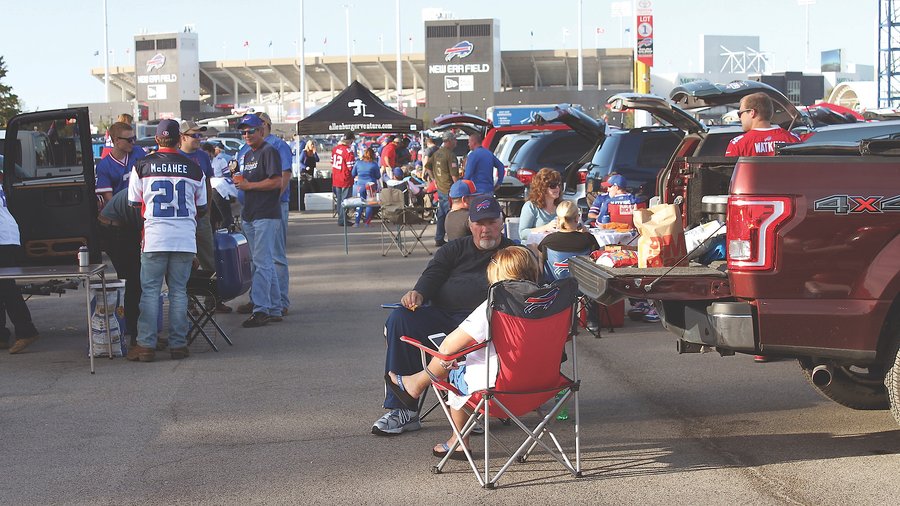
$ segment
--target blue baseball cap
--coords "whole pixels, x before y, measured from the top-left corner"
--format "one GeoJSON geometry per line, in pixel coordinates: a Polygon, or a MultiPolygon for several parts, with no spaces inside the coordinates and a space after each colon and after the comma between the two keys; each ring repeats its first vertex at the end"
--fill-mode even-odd
{"type": "Polygon", "coordinates": [[[173,138],[177,139],[180,138],[180,124],[174,120],[167,119],[161,121],[157,126],[156,133],[156,137],[167,138],[173,138]]]}
{"type": "Polygon", "coordinates": [[[401,178],[405,176],[403,169],[399,167],[395,167],[392,171],[394,177],[401,178]]]}
{"type": "Polygon", "coordinates": [[[476,222],[485,219],[496,219],[500,218],[502,214],[500,205],[494,197],[486,195],[476,196],[469,204],[469,221],[476,222]]]}
{"type": "Polygon", "coordinates": [[[259,117],[254,114],[245,114],[241,119],[239,123],[238,127],[247,126],[253,128],[258,128],[263,126],[263,121],[259,117]]]}
{"type": "Polygon", "coordinates": [[[450,198],[457,198],[466,197],[473,194],[475,190],[473,182],[468,180],[461,179],[457,181],[451,186],[449,194],[450,198]]]}
{"type": "Polygon", "coordinates": [[[601,183],[601,187],[607,188],[611,186],[617,186],[621,188],[625,188],[627,184],[627,181],[625,177],[619,174],[614,174],[609,176],[606,180],[601,183]]]}

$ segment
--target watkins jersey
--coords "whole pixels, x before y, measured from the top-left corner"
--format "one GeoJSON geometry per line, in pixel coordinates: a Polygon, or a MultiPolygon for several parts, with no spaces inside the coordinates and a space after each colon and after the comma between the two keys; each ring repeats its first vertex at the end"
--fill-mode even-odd
{"type": "Polygon", "coordinates": [[[19,229],[17,223],[9,211],[7,205],[7,200],[1,184],[0,186],[0,245],[20,245],[20,238],[19,229]]]}
{"type": "Polygon", "coordinates": [[[775,143],[790,144],[800,142],[799,137],[779,127],[776,126],[768,129],[753,129],[731,140],[725,152],[725,157],[738,156],[774,156],[775,152],[775,143]]]}
{"type": "Polygon", "coordinates": [[[108,192],[115,194],[124,189],[128,189],[128,180],[132,169],[136,161],[144,157],[145,153],[140,146],[135,146],[130,153],[126,154],[124,160],[118,160],[114,158],[111,152],[102,158],[96,165],[96,194],[102,194],[108,192]]]}
{"type": "Polygon", "coordinates": [[[344,144],[337,144],[332,151],[332,178],[334,187],[343,188],[348,188],[352,186],[353,182],[353,177],[351,173],[354,161],[354,157],[350,148],[344,144]]]}
{"type": "Polygon", "coordinates": [[[141,205],[141,214],[144,218],[144,236],[142,252],[187,252],[196,253],[196,218],[197,212],[204,209],[207,202],[206,179],[199,165],[173,148],[161,148],[159,152],[148,156],[136,162],[129,180],[128,199],[133,206],[141,205]]]}

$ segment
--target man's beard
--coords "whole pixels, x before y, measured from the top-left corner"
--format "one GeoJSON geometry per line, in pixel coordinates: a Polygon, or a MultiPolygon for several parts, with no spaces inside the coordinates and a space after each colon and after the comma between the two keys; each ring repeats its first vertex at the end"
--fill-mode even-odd
{"type": "Polygon", "coordinates": [[[496,248],[500,242],[499,237],[494,239],[479,239],[478,244],[479,248],[483,250],[488,250],[496,248]]]}

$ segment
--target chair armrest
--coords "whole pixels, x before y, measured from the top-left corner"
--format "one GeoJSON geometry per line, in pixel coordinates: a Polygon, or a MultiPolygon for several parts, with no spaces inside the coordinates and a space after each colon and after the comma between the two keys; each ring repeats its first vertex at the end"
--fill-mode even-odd
{"type": "Polygon", "coordinates": [[[406,336],[401,336],[400,340],[415,347],[428,354],[441,360],[448,361],[455,360],[472,352],[483,348],[488,345],[488,341],[470,346],[459,351],[453,354],[447,355],[442,354],[422,344],[419,340],[406,336]]]}

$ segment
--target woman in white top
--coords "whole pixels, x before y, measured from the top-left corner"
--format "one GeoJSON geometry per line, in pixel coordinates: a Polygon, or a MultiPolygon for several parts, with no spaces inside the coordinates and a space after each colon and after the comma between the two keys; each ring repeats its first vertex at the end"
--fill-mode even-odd
{"type": "MultiPolygon", "coordinates": [[[[441,379],[448,379],[464,396],[452,396],[450,401],[452,418],[459,431],[468,417],[462,409],[468,399],[468,393],[493,386],[497,372],[497,358],[493,345],[489,343],[487,347],[467,355],[463,365],[432,358],[427,369],[435,376],[441,379]],[[487,377],[486,366],[492,372],[490,385],[484,384],[487,377]]],[[[537,261],[533,254],[523,246],[511,246],[495,252],[487,269],[487,277],[490,284],[507,280],[526,280],[538,283],[540,273],[537,261]]],[[[488,340],[488,314],[487,301],[483,301],[440,345],[437,352],[446,355],[451,355],[465,348],[488,340]]],[[[392,372],[388,373],[394,393],[412,409],[417,409],[418,399],[431,383],[431,379],[425,370],[409,376],[399,376],[392,372]]],[[[434,456],[443,457],[456,440],[452,434],[447,442],[436,445],[433,449],[434,456]]],[[[457,460],[465,460],[464,452],[458,450],[450,457],[457,460]]]]}
{"type": "MultiPolygon", "coordinates": [[[[9,347],[9,353],[14,354],[20,353],[29,345],[40,337],[32,321],[30,313],[18,287],[13,279],[0,280],[0,348],[9,347]],[[13,345],[9,345],[10,332],[6,327],[6,319],[7,315],[15,328],[16,339],[13,345]]],[[[19,266],[18,260],[21,254],[19,226],[9,211],[7,205],[6,197],[0,184],[0,267],[12,267],[19,266]]]]}
{"type": "Polygon", "coordinates": [[[556,231],[556,207],[562,200],[561,178],[560,173],[553,169],[543,168],[533,178],[530,185],[528,201],[524,205],[521,212],[519,223],[519,239],[525,243],[532,232],[540,233],[556,231]]]}

